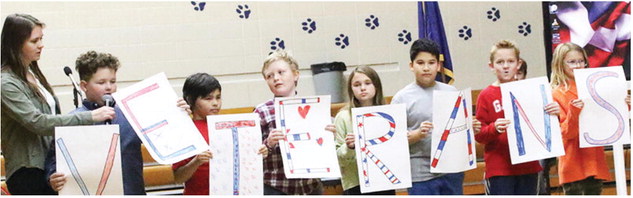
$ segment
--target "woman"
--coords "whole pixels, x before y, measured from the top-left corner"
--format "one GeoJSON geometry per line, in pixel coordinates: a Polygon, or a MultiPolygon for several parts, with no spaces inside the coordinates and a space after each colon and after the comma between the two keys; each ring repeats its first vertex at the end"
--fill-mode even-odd
{"type": "Polygon", "coordinates": [[[6,183],[10,193],[15,195],[24,194],[36,195],[47,194],[57,194],[49,186],[43,169],[46,154],[54,135],[54,128],[58,126],[87,125],[114,118],[114,109],[110,107],[103,107],[91,112],[86,112],[70,115],[54,115],[60,113],[59,103],[52,89],[37,64],[44,46],[42,42],[44,24],[35,18],[27,14],[13,14],[6,17],[1,36],[1,122],[1,146],[5,161],[7,179],[6,183]]]}

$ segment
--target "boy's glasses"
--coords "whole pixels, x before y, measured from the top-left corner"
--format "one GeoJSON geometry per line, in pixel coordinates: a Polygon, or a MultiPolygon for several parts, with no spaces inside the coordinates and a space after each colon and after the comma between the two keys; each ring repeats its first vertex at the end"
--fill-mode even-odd
{"type": "Polygon", "coordinates": [[[570,67],[583,67],[587,66],[587,62],[586,64],[585,60],[571,60],[569,61],[565,61],[565,64],[570,67]]]}

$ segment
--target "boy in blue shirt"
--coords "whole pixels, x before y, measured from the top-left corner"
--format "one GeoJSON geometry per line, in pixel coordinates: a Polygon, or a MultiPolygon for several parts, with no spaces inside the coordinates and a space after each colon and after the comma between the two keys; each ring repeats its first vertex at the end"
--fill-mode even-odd
{"type": "MultiPolygon", "coordinates": [[[[69,113],[71,114],[93,110],[105,105],[102,97],[107,94],[111,94],[117,91],[116,77],[116,73],[120,65],[118,58],[108,53],[98,53],[94,51],[88,51],[77,58],[75,68],[79,74],[81,80],[80,87],[86,95],[86,99],[82,102],[82,106],[69,113]]],[[[111,124],[118,124],[120,132],[121,163],[123,182],[124,195],[146,195],[143,174],[143,161],[141,151],[141,141],[138,137],[128,121],[119,107],[115,103],[115,118],[111,120],[111,124]]],[[[56,172],[55,145],[53,141],[46,160],[45,169],[49,179],[49,185],[56,191],[61,190],[66,182],[66,176],[62,173],[56,172]]],[[[178,106],[189,111],[189,107],[183,99],[178,100],[178,106]]]]}

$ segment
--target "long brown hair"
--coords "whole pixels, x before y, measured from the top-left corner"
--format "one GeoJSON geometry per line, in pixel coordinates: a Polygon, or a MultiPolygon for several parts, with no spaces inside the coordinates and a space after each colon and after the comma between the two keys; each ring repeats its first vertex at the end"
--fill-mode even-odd
{"type": "Polygon", "coordinates": [[[13,14],[6,17],[1,34],[1,70],[10,70],[21,80],[26,83],[31,91],[35,93],[42,102],[46,102],[44,96],[39,90],[36,84],[29,83],[26,76],[29,67],[35,76],[48,92],[54,95],[54,93],[50,85],[38,66],[37,61],[25,62],[23,57],[22,50],[24,44],[30,37],[33,30],[36,26],[44,28],[45,24],[41,22],[33,16],[26,14],[13,14]]]}
{"type": "Polygon", "coordinates": [[[360,102],[355,97],[352,88],[352,80],[356,73],[365,74],[372,82],[375,88],[376,93],[373,99],[372,105],[383,105],[386,103],[383,95],[383,91],[381,81],[376,71],[370,67],[366,66],[359,66],[352,71],[349,76],[347,83],[347,90],[349,103],[346,105],[346,109],[357,108],[355,107],[360,107],[360,102]]]}

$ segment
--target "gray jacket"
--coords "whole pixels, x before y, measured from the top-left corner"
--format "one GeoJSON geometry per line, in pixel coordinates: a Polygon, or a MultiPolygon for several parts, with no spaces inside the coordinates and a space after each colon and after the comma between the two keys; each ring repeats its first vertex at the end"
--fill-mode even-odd
{"type": "MultiPolygon", "coordinates": [[[[5,159],[5,164],[7,179],[11,177],[13,173],[22,167],[44,169],[45,158],[50,144],[54,137],[54,129],[56,126],[87,125],[93,123],[91,112],[85,112],[69,115],[53,115],[48,104],[39,100],[34,92],[29,89],[25,81],[21,81],[11,70],[2,70],[1,75],[1,117],[0,121],[1,137],[1,145],[2,153],[5,159]]],[[[57,98],[54,99],[58,105],[57,98]]]]}

